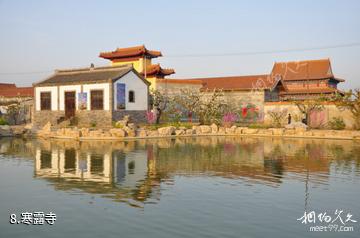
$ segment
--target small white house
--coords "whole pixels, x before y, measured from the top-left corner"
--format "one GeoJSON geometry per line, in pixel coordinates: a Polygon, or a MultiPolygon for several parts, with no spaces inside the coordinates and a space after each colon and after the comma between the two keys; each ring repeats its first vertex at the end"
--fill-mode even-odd
{"type": "Polygon", "coordinates": [[[138,122],[146,120],[146,112],[149,106],[149,83],[130,66],[124,66],[96,67],[65,70],[56,70],[54,74],[48,78],[38,83],[34,84],[35,96],[35,101],[34,124],[40,127],[44,125],[48,122],[55,126],[65,120],[74,119],[80,126],[95,126],[107,127],[111,126],[113,121],[119,120],[125,115],[130,115],[133,120],[138,122]]]}

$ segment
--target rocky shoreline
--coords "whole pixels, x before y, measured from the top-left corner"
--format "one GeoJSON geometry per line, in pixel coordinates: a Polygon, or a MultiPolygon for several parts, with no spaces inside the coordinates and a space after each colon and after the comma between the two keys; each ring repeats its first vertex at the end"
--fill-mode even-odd
{"type": "Polygon", "coordinates": [[[112,128],[107,130],[103,129],[79,128],[63,128],[55,130],[52,130],[50,125],[45,126],[42,130],[38,131],[36,135],[43,138],[70,139],[81,140],[126,140],[154,138],[175,137],[204,136],[261,136],[280,137],[315,138],[338,139],[348,139],[346,140],[360,139],[360,131],[350,130],[322,130],[308,129],[303,127],[289,128],[278,128],[258,129],[254,128],[231,126],[233,127],[223,127],[214,124],[210,125],[205,125],[193,126],[191,128],[168,126],[159,128],[156,130],[151,130],[143,128],[136,128],[126,126],[122,128],[112,128]]]}
{"type": "Polygon", "coordinates": [[[120,128],[103,129],[89,128],[76,128],[78,127],[53,129],[49,123],[40,130],[36,131],[30,128],[32,126],[0,126],[0,137],[10,137],[14,136],[23,137],[35,137],[61,139],[86,140],[130,140],[139,139],[162,138],[166,137],[173,138],[180,137],[203,136],[257,136],[301,138],[312,138],[360,140],[360,131],[352,130],[323,130],[309,129],[304,127],[286,128],[266,128],[268,129],[259,128],[237,127],[238,126],[226,127],[218,126],[214,124],[210,125],[204,125],[192,126],[192,128],[168,126],[152,130],[144,128],[137,128],[131,125],[120,128]]]}

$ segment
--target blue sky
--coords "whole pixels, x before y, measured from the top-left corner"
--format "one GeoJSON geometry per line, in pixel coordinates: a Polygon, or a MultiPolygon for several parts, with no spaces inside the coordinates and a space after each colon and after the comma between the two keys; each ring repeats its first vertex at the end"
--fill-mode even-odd
{"type": "Polygon", "coordinates": [[[155,60],[165,67],[173,68],[177,71],[173,78],[182,78],[233,75],[261,74],[269,73],[275,61],[287,61],[309,59],[330,58],[335,75],[348,80],[340,87],[344,89],[360,87],[360,46],[322,50],[264,54],[211,57],[175,57],[186,54],[221,54],[243,52],[271,51],[304,48],[311,48],[360,42],[360,1],[341,0],[313,1],[225,1],[139,1],[65,1],[35,1],[0,0],[0,82],[13,82],[21,86],[29,85],[46,77],[56,68],[68,68],[88,66],[92,63],[96,65],[108,65],[107,61],[97,57],[100,51],[111,51],[117,47],[124,47],[145,44],[148,49],[161,50],[164,56],[155,60]]]}

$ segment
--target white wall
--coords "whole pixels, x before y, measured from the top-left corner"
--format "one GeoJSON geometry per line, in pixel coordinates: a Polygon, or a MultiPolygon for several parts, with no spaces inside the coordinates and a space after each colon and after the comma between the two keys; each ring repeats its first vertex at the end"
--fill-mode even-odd
{"type": "Polygon", "coordinates": [[[59,110],[65,110],[65,99],[64,95],[66,91],[75,91],[75,98],[76,110],[78,110],[78,93],[82,92],[81,91],[81,85],[68,85],[66,86],[59,86],[59,110]]]}
{"type": "Polygon", "coordinates": [[[104,92],[103,96],[104,100],[104,110],[109,110],[110,108],[110,83],[102,83],[100,84],[84,84],[83,87],[83,92],[86,92],[87,94],[87,110],[89,110],[91,109],[90,105],[91,101],[90,99],[91,99],[90,91],[93,90],[103,90],[104,92]]]}
{"type": "Polygon", "coordinates": [[[117,88],[116,84],[121,83],[125,84],[125,110],[147,110],[148,108],[148,86],[144,83],[142,79],[137,76],[134,72],[131,71],[116,81],[113,88],[114,90],[114,110],[118,110],[116,109],[117,101],[117,97],[116,99],[117,91],[116,93],[117,88]],[[134,91],[135,95],[135,102],[131,103],[128,99],[129,93],[130,90],[134,91]]]}
{"type": "Polygon", "coordinates": [[[56,86],[53,86],[49,87],[36,87],[35,90],[35,100],[36,104],[35,107],[36,111],[40,111],[41,109],[41,104],[40,93],[43,92],[50,92],[51,94],[51,110],[58,110],[58,87],[56,86]]]}

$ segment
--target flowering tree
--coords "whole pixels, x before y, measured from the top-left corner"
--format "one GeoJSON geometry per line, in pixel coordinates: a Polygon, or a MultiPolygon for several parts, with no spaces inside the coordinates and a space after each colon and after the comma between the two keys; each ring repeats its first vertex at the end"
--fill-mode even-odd
{"type": "Polygon", "coordinates": [[[153,90],[152,88],[151,93],[151,102],[152,106],[155,111],[156,119],[156,124],[159,124],[161,115],[166,109],[168,105],[169,101],[169,97],[158,90],[153,90]]]}
{"type": "Polygon", "coordinates": [[[178,107],[183,109],[184,110],[188,113],[189,120],[191,123],[193,115],[199,106],[201,102],[201,95],[199,91],[197,90],[187,88],[185,89],[181,89],[179,94],[174,97],[173,101],[178,107]]]}

